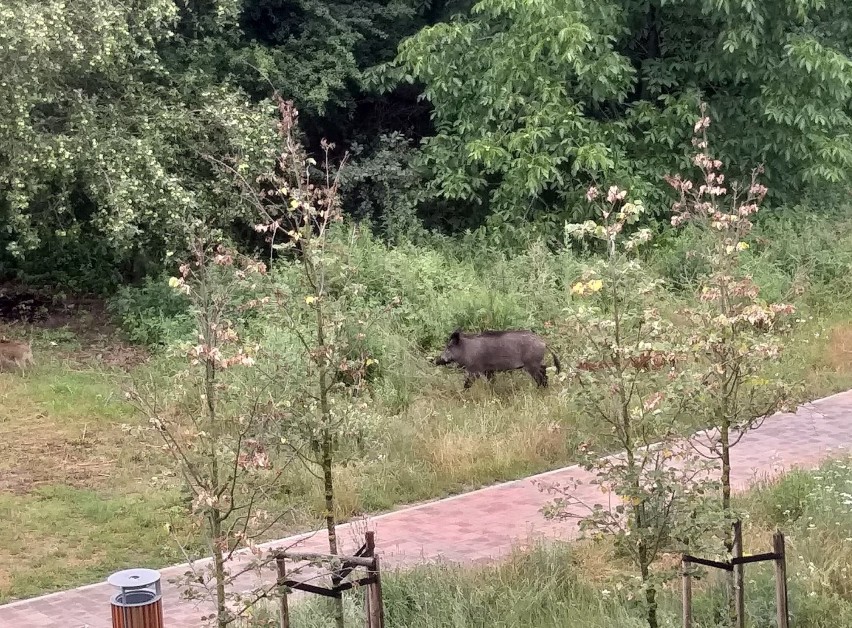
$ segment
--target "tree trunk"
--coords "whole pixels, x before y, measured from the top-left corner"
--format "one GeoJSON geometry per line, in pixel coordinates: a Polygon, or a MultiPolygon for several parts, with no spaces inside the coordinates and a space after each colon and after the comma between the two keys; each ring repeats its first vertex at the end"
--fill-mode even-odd
{"type": "Polygon", "coordinates": [[[330,553],[334,555],[338,555],[338,548],[336,532],[336,526],[334,488],[332,471],[333,461],[331,450],[331,437],[327,432],[323,437],[323,456],[322,460],[325,504],[326,514],[326,523],[330,553]]]}
{"type": "MultiPolygon", "coordinates": [[[[722,496],[722,504],[723,512],[726,517],[730,517],[731,511],[731,473],[730,450],[730,423],[726,418],[721,421],[720,438],[722,470],[721,468],[722,496]]],[[[728,551],[732,551],[733,547],[733,538],[731,529],[726,529],[725,538],[725,546],[728,551]]]]}
{"type": "MultiPolygon", "coordinates": [[[[645,540],[640,540],[638,546],[638,560],[640,573],[646,595],[646,617],[649,628],[658,628],[656,588],[649,584],[650,576],[650,565],[653,559],[649,554],[649,550],[645,540]]],[[[642,488],[639,478],[640,471],[637,467],[633,445],[629,412],[626,403],[622,406],[622,424],[626,434],[625,443],[627,447],[626,454],[628,466],[632,474],[634,474],[633,489],[637,498],[641,495],[642,488]]],[[[641,539],[646,525],[645,501],[634,506],[634,512],[633,516],[635,525],[634,533],[641,539]]]]}
{"type": "MultiPolygon", "coordinates": [[[[326,523],[330,554],[338,555],[338,545],[336,531],[335,500],[333,473],[334,454],[333,449],[333,434],[330,426],[332,418],[328,395],[329,389],[325,358],[319,365],[318,379],[321,419],[324,425],[322,433],[321,452],[321,463],[323,475],[326,523]]],[[[317,336],[317,343],[319,348],[325,348],[324,318],[321,303],[318,299],[316,310],[317,336]]],[[[343,598],[332,598],[333,612],[337,628],[345,628],[343,598]]],[[[333,576],[332,581],[335,586],[339,583],[338,577],[333,576]]]]}
{"type": "Polygon", "coordinates": [[[648,6],[648,11],[646,18],[645,54],[638,63],[639,67],[639,95],[641,100],[651,100],[652,95],[649,88],[649,81],[647,76],[648,68],[647,60],[654,60],[660,57],[660,43],[658,9],[654,2],[650,2],[648,6]]]}
{"type": "MultiPolygon", "coordinates": [[[[323,434],[323,447],[322,460],[327,531],[329,547],[329,552],[333,555],[338,555],[338,545],[336,531],[335,503],[333,477],[332,435],[327,431],[323,434]]],[[[337,628],[345,628],[344,613],[342,597],[332,599],[334,617],[337,628]]],[[[333,584],[338,584],[339,580],[333,576],[333,584]]]]}
{"type": "MultiPolygon", "coordinates": [[[[217,628],[228,628],[230,620],[226,605],[226,580],[222,539],[223,533],[223,527],[222,514],[217,505],[208,512],[209,530],[214,566],[214,575],[216,583],[217,628]]],[[[220,483],[219,454],[216,447],[219,441],[218,434],[219,429],[216,402],[216,365],[212,358],[207,358],[205,365],[204,392],[206,399],[206,407],[210,440],[209,446],[210,478],[211,486],[215,487],[214,496],[218,500],[220,483]]],[[[208,321],[208,329],[213,331],[208,332],[207,343],[213,347],[216,332],[208,321]]]]}
{"type": "Polygon", "coordinates": [[[230,619],[226,604],[226,596],[224,556],[221,543],[222,525],[220,514],[217,510],[213,510],[209,516],[213,558],[214,564],[214,575],[216,583],[216,606],[217,628],[227,628],[230,624],[230,619]]]}
{"type": "Polygon", "coordinates": [[[643,563],[640,568],[643,583],[646,587],[645,591],[646,599],[646,618],[649,628],[658,628],[658,605],[656,597],[656,588],[649,584],[650,576],[650,567],[647,553],[647,548],[643,540],[640,544],[639,551],[640,561],[643,563]]]}
{"type": "MultiPolygon", "coordinates": [[[[726,521],[724,537],[724,545],[728,554],[732,553],[734,544],[733,531],[730,524],[732,521],[731,490],[730,434],[730,421],[727,417],[723,417],[720,428],[721,461],[722,503],[723,515],[726,521]]],[[[736,621],[735,588],[736,588],[735,575],[733,571],[725,573],[728,604],[728,621],[730,626],[734,626],[736,621]]]]}
{"type": "MultiPolygon", "coordinates": [[[[641,578],[645,587],[647,620],[649,628],[658,628],[657,604],[655,587],[649,584],[650,578],[650,567],[654,557],[649,555],[649,549],[647,543],[642,537],[646,523],[645,503],[640,503],[635,508],[635,516],[636,534],[641,536],[638,546],[638,559],[641,578]]],[[[641,488],[637,477],[634,488],[638,496],[641,488]]],[[[630,455],[631,466],[635,465],[632,454],[630,455]]]]}

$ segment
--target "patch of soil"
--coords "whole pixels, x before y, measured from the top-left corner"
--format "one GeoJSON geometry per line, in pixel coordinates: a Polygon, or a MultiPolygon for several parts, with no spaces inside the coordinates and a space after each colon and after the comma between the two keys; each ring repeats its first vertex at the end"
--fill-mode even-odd
{"type": "Polygon", "coordinates": [[[150,358],[149,354],[145,349],[120,343],[115,336],[111,336],[94,343],[86,347],[69,351],[59,351],[65,360],[73,365],[82,366],[90,364],[98,364],[117,368],[128,371],[134,367],[144,363],[150,358]]]}
{"type": "Polygon", "coordinates": [[[0,477],[0,492],[22,495],[28,494],[40,486],[59,483],[69,486],[81,488],[90,488],[108,479],[115,461],[98,456],[92,456],[91,444],[61,440],[20,442],[16,446],[16,454],[13,466],[1,470],[0,477]]]}
{"type": "Polygon", "coordinates": [[[100,333],[107,331],[114,331],[103,301],[97,298],[73,296],[6,283],[0,286],[0,320],[13,324],[28,323],[42,328],[53,329],[70,326],[74,331],[89,329],[96,330],[100,333]],[[96,321],[96,327],[91,326],[96,321]]]}
{"type": "Polygon", "coordinates": [[[58,353],[73,363],[82,364],[96,362],[104,365],[127,369],[146,361],[149,356],[147,351],[121,341],[117,329],[112,323],[104,301],[93,297],[71,296],[32,289],[12,284],[0,285],[0,336],[15,337],[25,337],[30,334],[23,328],[48,330],[67,329],[77,337],[81,348],[76,350],[58,349],[58,353]],[[8,329],[10,334],[3,333],[8,329]]]}
{"type": "Polygon", "coordinates": [[[0,289],[0,319],[10,322],[26,322],[33,323],[37,320],[42,320],[46,317],[50,304],[50,302],[42,297],[32,294],[10,294],[0,289]]]}

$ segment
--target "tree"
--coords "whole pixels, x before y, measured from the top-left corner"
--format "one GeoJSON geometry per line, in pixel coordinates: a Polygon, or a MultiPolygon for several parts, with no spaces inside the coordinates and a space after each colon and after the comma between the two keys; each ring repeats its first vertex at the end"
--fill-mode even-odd
{"type": "Polygon", "coordinates": [[[341,184],[348,215],[360,220],[368,214],[382,234],[394,239],[399,230],[397,223],[412,223],[416,198],[408,191],[419,184],[408,165],[413,143],[432,131],[428,103],[420,102],[418,90],[405,84],[382,93],[375,91],[369,78],[373,67],[392,59],[400,40],[470,4],[467,0],[402,0],[384,1],[246,0],[235,19],[223,29],[214,19],[218,10],[194,2],[184,26],[178,30],[186,35],[175,48],[174,66],[201,68],[212,81],[237,85],[255,99],[267,99],[271,85],[292,100],[300,112],[301,139],[309,153],[319,159],[322,137],[351,152],[350,166],[341,184]]]}
{"type": "Polygon", "coordinates": [[[184,226],[198,219],[228,229],[236,218],[231,189],[217,186],[213,172],[201,154],[241,153],[245,164],[257,165],[273,137],[268,110],[248,105],[238,90],[209,82],[198,71],[169,68],[162,53],[174,39],[178,10],[174,0],[142,0],[131,5],[104,1],[70,3],[57,0],[13,0],[0,6],[0,64],[4,69],[0,94],[0,255],[4,268],[28,268],[49,273],[58,256],[69,256],[66,265],[85,267],[84,259],[100,267],[92,271],[92,282],[105,282],[105,268],[118,275],[136,260],[160,267],[168,251],[186,251],[190,235],[184,226]]]}
{"type": "Polygon", "coordinates": [[[265,265],[236,255],[221,246],[209,247],[197,241],[192,260],[180,265],[180,276],[172,278],[171,285],[189,297],[195,319],[197,338],[187,346],[188,368],[176,376],[171,385],[158,381],[137,384],[130,393],[171,456],[192,498],[191,513],[197,530],[213,562],[209,575],[192,568],[185,583],[190,596],[203,595],[212,601],[216,610],[209,619],[219,628],[228,626],[258,599],[245,600],[231,592],[231,585],[247,568],[231,574],[226,566],[239,548],[254,548],[254,541],[272,527],[279,519],[263,510],[263,497],[275,489],[287,464],[287,459],[271,460],[272,436],[263,409],[269,404],[268,376],[257,374],[258,347],[247,346],[242,336],[241,315],[259,301],[249,299],[253,277],[265,273],[265,265]],[[227,604],[234,599],[240,602],[236,611],[227,604]]]}
{"type": "MultiPolygon", "coordinates": [[[[606,247],[602,259],[587,270],[571,290],[580,303],[568,309],[571,335],[582,339],[583,350],[574,377],[575,392],[565,391],[572,402],[608,427],[612,437],[599,447],[583,446],[580,455],[586,469],[595,472],[594,484],[614,498],[610,504],[585,504],[576,497],[574,487],[549,487],[561,495],[544,510],[549,517],[581,518],[581,530],[596,536],[613,535],[616,544],[638,572],[640,599],[650,628],[659,626],[657,593],[662,583],[673,573],[654,567],[661,553],[676,546],[676,539],[692,537],[703,519],[697,516],[701,505],[694,498],[707,487],[697,480],[702,468],[685,447],[677,447],[673,440],[683,416],[683,400],[687,375],[681,365],[685,351],[673,326],[659,312],[660,282],[651,278],[636,258],[636,250],[652,236],[646,227],[628,235],[625,231],[640,220],[644,209],[641,202],[626,200],[626,192],[613,185],[597,205],[597,221],[566,225],[566,236],[597,240],[606,247]],[[618,449],[617,455],[600,457],[604,446],[618,449]]],[[[586,193],[590,202],[600,198],[600,194],[594,186],[586,193]]]]}
{"type": "Polygon", "coordinates": [[[372,228],[392,242],[410,240],[423,230],[423,226],[416,213],[416,200],[422,180],[410,166],[417,153],[409,140],[399,133],[380,136],[371,150],[354,142],[352,148],[353,161],[341,176],[341,188],[348,215],[354,220],[369,221],[372,228]]]}
{"type": "MultiPolygon", "coordinates": [[[[681,197],[673,208],[672,224],[676,227],[687,223],[697,226],[709,239],[709,247],[694,252],[702,257],[708,270],[697,282],[695,298],[698,306],[685,309],[683,314],[693,333],[689,340],[691,354],[696,356],[699,380],[692,398],[693,412],[705,425],[714,427],[699,442],[698,451],[718,462],[721,474],[721,506],[726,524],[724,535],[726,549],[729,553],[733,547],[731,524],[736,519],[731,500],[731,450],[747,432],[759,426],[765,418],[784,408],[793,400],[792,387],[774,371],[782,351],[793,306],[782,303],[768,303],[760,298],[759,288],[744,268],[743,259],[750,247],[748,236],[752,228],[752,221],[767,193],[767,188],[759,182],[762,167],[755,169],[746,184],[728,180],[722,170],[722,162],[711,155],[707,133],[711,119],[703,105],[695,128],[693,163],[701,177],[698,183],[678,175],[666,179],[681,197]]],[[[733,573],[729,585],[733,591],[733,573]]]]}
{"type": "Polygon", "coordinates": [[[532,217],[554,236],[565,219],[572,221],[588,217],[581,194],[597,180],[616,181],[643,195],[652,207],[669,205],[657,180],[667,172],[687,167],[685,153],[689,138],[683,131],[700,97],[705,99],[719,121],[720,157],[731,163],[762,162],[780,200],[827,183],[848,182],[852,156],[852,121],[849,104],[852,93],[852,36],[846,26],[852,19],[852,6],[841,0],[810,2],[775,0],[770,2],[685,0],[680,2],[549,0],[481,0],[465,17],[427,27],[402,43],[396,60],[382,69],[387,82],[419,83],[434,110],[436,133],[424,142],[421,166],[430,172],[428,191],[433,199],[453,199],[478,208],[469,220],[474,226],[486,222],[510,235],[532,217]]]}
{"type": "Polygon", "coordinates": [[[428,108],[417,104],[417,93],[412,90],[400,90],[386,96],[371,93],[364,81],[365,70],[392,59],[400,40],[417,32],[421,27],[437,21],[461,3],[450,0],[329,0],[247,0],[239,2],[227,20],[222,19],[222,4],[194,0],[188,3],[177,31],[183,36],[170,52],[174,57],[173,67],[188,66],[201,70],[216,84],[228,83],[239,87],[255,99],[267,100],[271,85],[294,101],[301,114],[300,126],[304,129],[308,150],[317,155],[320,151],[319,140],[324,137],[343,145],[353,140],[365,145],[374,137],[387,132],[405,132],[428,123],[428,108]]]}
{"type": "MultiPolygon", "coordinates": [[[[287,381],[288,393],[276,406],[275,420],[309,470],[318,469],[325,502],[324,514],[330,554],[338,555],[335,472],[344,455],[344,446],[359,436],[370,415],[366,388],[367,376],[375,362],[368,352],[368,335],[373,321],[384,309],[359,308],[357,269],[350,257],[357,231],[334,231],[343,221],[339,190],[339,173],[346,160],[345,156],[334,175],[329,155],[334,147],[324,141],[325,160],[319,170],[297,139],[297,111],[292,103],[275,94],[280,116],[279,131],[281,146],[274,171],[260,178],[261,190],[241,175],[240,162],[218,162],[235,177],[246,201],[260,218],[254,228],[267,236],[270,256],[281,253],[275,307],[270,313],[271,320],[278,322],[295,344],[293,352],[280,351],[281,377],[287,381]]],[[[335,616],[338,627],[344,626],[342,599],[335,599],[335,616]]]]}
{"type": "MultiPolygon", "coordinates": [[[[318,154],[320,137],[361,144],[366,171],[374,152],[383,153],[386,145],[374,138],[399,131],[416,138],[431,129],[427,105],[418,103],[416,90],[403,88],[388,95],[372,94],[363,82],[364,70],[393,56],[398,41],[427,23],[433,23],[468,0],[323,2],[304,0],[143,0],[129,5],[98,0],[84,4],[52,1],[12,0],[0,7],[0,64],[5,68],[0,93],[0,261],[4,273],[83,290],[107,292],[123,281],[161,270],[170,251],[182,256],[190,241],[185,225],[199,219],[251,243],[250,229],[230,186],[223,185],[202,155],[242,154],[241,162],[256,174],[275,138],[272,128],[273,111],[266,107],[271,84],[282,90],[307,112],[305,141],[309,151],[318,154]]],[[[396,197],[364,180],[352,180],[351,195],[383,207],[399,205],[396,197]]]]}

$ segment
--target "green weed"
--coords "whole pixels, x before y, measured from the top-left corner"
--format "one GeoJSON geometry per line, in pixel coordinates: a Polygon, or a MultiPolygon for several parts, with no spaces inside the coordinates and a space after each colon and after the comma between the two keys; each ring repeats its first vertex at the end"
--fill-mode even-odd
{"type": "MultiPolygon", "coordinates": [[[[567,369],[580,348],[566,327],[547,323],[564,321],[568,295],[586,263],[580,255],[534,243],[521,255],[509,256],[485,247],[475,251],[457,241],[435,238],[426,244],[389,247],[366,234],[354,248],[354,282],[361,286],[354,306],[368,311],[400,296],[401,305],[376,322],[369,348],[379,365],[371,375],[373,401],[361,444],[346,444],[349,463],[338,471],[339,515],[346,519],[571,464],[578,444],[590,440],[605,450],[609,436],[604,426],[574,408],[554,377],[549,390],[538,390],[523,373],[499,374],[492,385],[482,382],[463,392],[461,373],[430,364],[453,328],[530,327],[545,334],[567,369]]],[[[0,373],[0,435],[16,447],[16,455],[0,461],[0,493],[9,508],[21,507],[33,517],[56,500],[35,499],[37,491],[66,486],[73,498],[86,502],[86,495],[133,495],[147,503],[150,516],[161,522],[171,517],[173,503],[149,487],[151,476],[158,476],[167,495],[180,494],[180,482],[162,471],[172,468],[154,435],[143,431],[146,422],[123,399],[128,373],[104,364],[111,355],[128,349],[122,345],[92,347],[86,335],[63,328],[38,330],[34,338],[37,366],[23,375],[0,373]]],[[[766,289],[795,298],[799,321],[779,367],[785,380],[802,383],[808,397],[815,398],[852,387],[852,291],[847,290],[848,218],[844,214],[800,223],[783,217],[761,224],[750,263],[766,289]],[[807,290],[799,296],[790,290],[800,284],[807,290]]],[[[55,511],[49,531],[58,544],[68,535],[66,567],[51,578],[39,576],[40,558],[16,555],[14,585],[8,570],[0,565],[0,594],[25,595],[103,577],[113,566],[106,554],[91,551],[99,543],[109,547],[106,521],[88,521],[86,531],[72,532],[78,514],[68,506],[55,511]]],[[[126,289],[113,309],[131,335],[136,328],[139,341],[172,343],[188,339],[184,306],[166,294],[167,285],[153,281],[141,289],[126,289]]],[[[324,509],[319,482],[296,464],[287,471],[278,491],[265,506],[288,514],[270,536],[315,528],[324,509]]],[[[671,292],[661,295],[661,309],[676,311],[698,270],[689,266],[696,236],[665,239],[650,254],[651,270],[670,281],[671,292]]],[[[283,356],[297,355],[296,339],[269,325],[262,316],[248,321],[250,332],[283,356]]],[[[160,356],[130,371],[133,378],[152,376],[166,385],[177,367],[171,358],[160,356]]],[[[776,512],[763,504],[761,517],[778,523],[799,507],[792,492],[786,505],[776,512]]],[[[133,508],[114,512],[115,525],[133,526],[138,514],[133,508]]],[[[161,539],[151,545],[150,565],[169,563],[173,553],[160,553],[161,539]]],[[[286,285],[289,269],[280,266],[272,280],[286,285]]],[[[38,526],[27,542],[36,544],[38,526]]]]}
{"type": "MultiPolygon", "coordinates": [[[[503,563],[481,567],[435,565],[384,574],[383,587],[387,625],[393,628],[466,628],[497,627],[560,628],[564,626],[638,628],[644,625],[639,610],[621,585],[622,567],[604,543],[539,544],[528,551],[515,553],[503,563]]],[[[848,573],[852,566],[852,499],[848,495],[852,481],[852,463],[843,460],[827,463],[817,472],[796,471],[777,481],[764,484],[738,499],[739,505],[751,513],[745,529],[746,552],[766,551],[775,525],[783,520],[787,543],[790,611],[793,626],[811,628],[829,628],[852,625],[852,587],[848,573]]],[[[774,573],[770,565],[748,565],[746,572],[746,624],[755,627],[774,627],[776,615],[774,573]]],[[[724,582],[714,574],[706,574],[695,582],[693,616],[695,628],[718,628],[725,609],[724,582]]],[[[330,618],[322,601],[311,597],[291,607],[293,628],[315,628],[328,625],[330,618]]],[[[663,589],[660,599],[660,625],[667,628],[679,627],[681,602],[678,581],[663,589]]],[[[363,616],[360,593],[347,596],[346,610],[353,623],[363,616]]],[[[274,621],[276,616],[271,608],[265,609],[265,621],[274,621]]],[[[246,626],[266,625],[258,618],[246,626]]]]}

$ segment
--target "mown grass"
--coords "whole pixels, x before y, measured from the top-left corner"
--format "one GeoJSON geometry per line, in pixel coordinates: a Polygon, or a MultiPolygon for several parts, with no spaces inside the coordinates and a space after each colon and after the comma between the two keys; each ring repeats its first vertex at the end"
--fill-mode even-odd
{"type": "MultiPolygon", "coordinates": [[[[624,565],[617,561],[608,542],[579,542],[570,544],[552,543],[517,553],[499,565],[471,568],[443,565],[427,566],[404,572],[385,573],[383,587],[387,625],[391,628],[475,628],[490,627],[561,628],[565,626],[639,628],[644,625],[639,608],[626,593],[624,565]]],[[[738,499],[739,506],[751,514],[743,527],[747,553],[767,552],[776,525],[786,533],[791,623],[798,628],[833,628],[852,625],[852,497],[852,463],[843,460],[826,463],[818,472],[795,471],[780,480],[760,485],[738,499]]],[[[771,565],[749,565],[746,572],[746,601],[747,625],[760,628],[775,626],[774,575],[771,565]]],[[[696,628],[716,628],[725,602],[721,579],[705,572],[694,588],[694,619],[696,628]]],[[[291,608],[293,628],[318,628],[331,624],[324,604],[313,597],[291,608]]],[[[666,628],[680,627],[680,582],[671,582],[660,597],[660,625],[666,628]]],[[[359,595],[349,596],[346,609],[354,626],[363,615],[359,595]]],[[[274,612],[264,609],[246,626],[263,626],[274,618],[274,612]]]]}
{"type": "MultiPolygon", "coordinates": [[[[523,374],[499,375],[493,387],[481,382],[463,393],[460,373],[436,368],[427,361],[455,325],[467,328],[529,326],[544,331],[546,322],[559,319],[571,281],[583,264],[578,258],[534,245],[525,256],[467,255],[457,249],[402,247],[390,250],[369,240],[358,251],[361,282],[377,303],[401,293],[404,302],[396,316],[380,326],[375,348],[383,368],[374,382],[375,419],[367,446],[336,472],[340,518],[381,511],[571,464],[578,444],[591,439],[600,447],[608,439],[607,429],[575,410],[557,383],[542,392],[523,374]]],[[[11,453],[0,460],[0,512],[5,525],[0,538],[0,601],[90,582],[127,565],[163,566],[181,557],[165,524],[185,538],[186,513],[171,463],[123,396],[129,373],[166,372],[174,365],[158,357],[145,363],[109,358],[131,352],[126,345],[69,328],[36,331],[37,367],[23,376],[0,372],[0,432],[11,453]]],[[[808,397],[815,398],[852,387],[852,292],[847,274],[852,251],[847,218],[843,218],[799,234],[793,227],[773,226],[772,239],[754,252],[754,272],[769,292],[783,297],[804,280],[807,290],[797,300],[800,321],[779,369],[788,381],[803,383],[808,397]],[[834,247],[824,254],[818,246],[834,247]]],[[[286,514],[274,535],[317,527],[324,506],[320,485],[310,473],[293,465],[270,506],[286,514]]],[[[684,236],[651,253],[650,265],[673,282],[672,301],[685,299],[687,251],[696,244],[684,236]]],[[[150,289],[138,311],[157,315],[128,316],[135,326],[155,318],[135,336],[151,339],[181,329],[182,321],[163,318],[158,289],[150,289]]],[[[552,333],[549,337],[567,363],[577,340],[552,333]]],[[[122,312],[133,311],[132,294],[123,294],[122,312]]]]}
{"type": "Polygon", "coordinates": [[[122,569],[132,564],[164,564],[181,561],[180,551],[165,530],[169,510],[175,506],[175,496],[168,493],[138,490],[129,494],[121,491],[85,489],[52,484],[36,489],[27,496],[0,495],[0,518],[4,524],[0,530],[0,546],[4,547],[0,561],[0,571],[4,576],[3,584],[9,597],[27,596],[54,589],[62,582],[76,583],[98,581],[106,572],[122,569]]]}
{"type": "Polygon", "coordinates": [[[8,449],[0,462],[0,601],[98,580],[107,572],[133,564],[165,564],[179,560],[181,554],[166,529],[166,523],[180,519],[177,492],[159,487],[150,479],[162,472],[165,459],[153,446],[135,439],[125,428],[139,421],[123,399],[119,371],[79,357],[80,338],[50,331],[35,337],[38,366],[22,376],[12,373],[0,373],[0,438],[8,449]]]}

